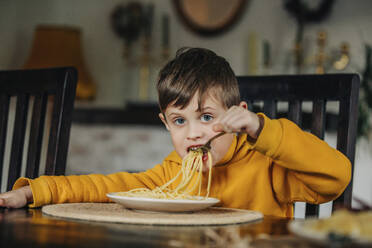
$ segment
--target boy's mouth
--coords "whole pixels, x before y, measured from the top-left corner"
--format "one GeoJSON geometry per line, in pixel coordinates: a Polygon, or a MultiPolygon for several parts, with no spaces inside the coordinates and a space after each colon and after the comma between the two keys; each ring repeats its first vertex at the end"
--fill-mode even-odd
{"type": "MultiPolygon", "coordinates": [[[[187,152],[190,152],[192,150],[196,150],[198,148],[202,147],[202,145],[192,145],[194,146],[190,146],[187,148],[187,152]]],[[[208,159],[208,153],[205,151],[203,151],[203,155],[202,158],[203,162],[207,161],[208,159]]]]}
{"type": "Polygon", "coordinates": [[[189,146],[187,149],[187,152],[190,152],[191,150],[195,150],[194,151],[198,148],[202,146],[203,145],[191,145],[193,146],[189,146]]]}

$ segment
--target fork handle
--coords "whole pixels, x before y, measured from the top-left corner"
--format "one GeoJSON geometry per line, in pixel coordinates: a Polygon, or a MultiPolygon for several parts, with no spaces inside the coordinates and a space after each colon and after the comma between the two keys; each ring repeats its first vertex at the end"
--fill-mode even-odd
{"type": "Polygon", "coordinates": [[[227,133],[224,131],[223,131],[218,134],[212,137],[205,145],[206,146],[210,146],[211,142],[215,139],[227,133]]]}

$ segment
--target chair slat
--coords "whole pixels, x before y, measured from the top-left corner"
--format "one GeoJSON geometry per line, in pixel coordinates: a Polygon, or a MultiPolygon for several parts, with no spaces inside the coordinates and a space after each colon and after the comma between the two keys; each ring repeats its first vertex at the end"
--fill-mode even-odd
{"type": "Polygon", "coordinates": [[[43,135],[44,131],[44,127],[46,114],[47,100],[48,98],[46,94],[41,95],[36,95],[34,99],[33,109],[31,123],[31,128],[32,132],[30,134],[28,149],[27,158],[26,177],[30,178],[34,178],[38,176],[42,146],[43,135]]]}
{"type": "MultiPolygon", "coordinates": [[[[325,127],[325,113],[326,101],[324,100],[318,100],[318,99],[313,102],[313,104],[311,132],[315,135],[321,139],[324,139],[325,127]]],[[[310,204],[306,204],[305,216],[307,217],[314,216],[318,216],[319,214],[319,205],[310,204]]]]}
{"type": "Polygon", "coordinates": [[[315,100],[313,103],[312,119],[311,132],[315,135],[321,139],[324,139],[325,127],[325,117],[326,111],[325,113],[326,105],[326,101],[324,100],[315,100]]]}
{"type": "Polygon", "coordinates": [[[24,144],[27,118],[29,102],[29,94],[21,94],[17,96],[15,120],[13,133],[12,146],[10,157],[10,163],[8,177],[8,183],[7,190],[11,190],[12,186],[18,177],[20,177],[22,163],[24,144]]]}
{"type": "Polygon", "coordinates": [[[298,100],[294,100],[289,102],[288,113],[288,118],[295,123],[300,126],[301,126],[302,120],[302,102],[298,100]]]}
{"type": "Polygon", "coordinates": [[[7,131],[8,117],[9,113],[10,97],[6,94],[1,94],[0,97],[0,186],[2,183],[3,167],[4,163],[5,147],[6,143],[7,131]]]}
{"type": "Polygon", "coordinates": [[[254,101],[247,101],[248,109],[248,110],[253,111],[253,105],[254,101]]]}
{"type": "MultiPolygon", "coordinates": [[[[50,131],[48,148],[47,157],[47,162],[45,170],[45,174],[50,175],[63,175],[65,171],[68,149],[69,139],[69,135],[71,126],[74,102],[75,94],[75,88],[77,86],[71,83],[66,85],[66,91],[71,93],[66,95],[61,91],[55,95],[52,116],[51,125],[52,127],[50,131]]],[[[67,73],[65,80],[68,81],[72,81],[76,80],[76,76],[72,73],[67,73]]]]}
{"type": "MultiPolygon", "coordinates": [[[[356,132],[353,131],[357,129],[358,110],[359,82],[359,77],[354,77],[352,81],[351,85],[349,85],[350,89],[347,89],[348,95],[344,96],[340,101],[339,108],[339,114],[337,136],[337,149],[344,153],[351,162],[352,166],[354,164],[356,144],[356,132]]],[[[334,201],[333,207],[340,205],[344,207],[351,207],[352,197],[352,191],[354,170],[352,168],[352,175],[351,180],[349,184],[343,193],[339,198],[334,201]]],[[[346,91],[346,86],[343,90],[346,91]]]]}
{"type": "Polygon", "coordinates": [[[48,140],[48,144],[47,161],[45,169],[45,175],[55,175],[57,158],[57,151],[56,147],[58,144],[58,138],[57,134],[60,127],[60,125],[55,125],[59,120],[59,115],[58,111],[60,107],[60,103],[55,101],[58,97],[54,97],[53,101],[54,101],[54,106],[53,104],[51,123],[50,122],[51,127],[48,140]]]}
{"type": "Polygon", "coordinates": [[[263,112],[270,118],[276,118],[277,112],[277,101],[273,100],[265,100],[264,103],[263,112]]]}
{"type": "Polygon", "coordinates": [[[315,217],[319,215],[319,205],[317,205],[308,203],[306,204],[305,215],[307,217],[315,217]]]}

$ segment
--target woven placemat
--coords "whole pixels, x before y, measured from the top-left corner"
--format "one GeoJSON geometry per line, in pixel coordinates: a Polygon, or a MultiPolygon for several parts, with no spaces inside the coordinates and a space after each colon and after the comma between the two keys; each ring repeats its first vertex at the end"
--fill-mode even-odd
{"type": "Polygon", "coordinates": [[[127,209],[120,205],[115,203],[66,203],[64,204],[47,205],[42,207],[42,211],[44,214],[56,217],[71,219],[103,222],[150,225],[179,225],[183,226],[192,225],[222,225],[244,223],[255,221],[263,218],[263,216],[260,212],[248,210],[213,207],[200,211],[194,212],[172,213],[139,211],[130,209],[127,209]]]}

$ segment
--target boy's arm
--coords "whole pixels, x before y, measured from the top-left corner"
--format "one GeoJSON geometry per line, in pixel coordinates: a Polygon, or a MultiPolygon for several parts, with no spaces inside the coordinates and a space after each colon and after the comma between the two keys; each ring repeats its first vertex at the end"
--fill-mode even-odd
{"type": "Polygon", "coordinates": [[[75,176],[42,176],[35,179],[21,178],[17,180],[13,187],[13,191],[7,192],[6,194],[19,190],[27,186],[31,189],[33,202],[28,206],[33,207],[38,207],[46,204],[72,202],[107,202],[111,201],[106,196],[107,193],[112,192],[126,191],[134,188],[145,187],[152,189],[157,186],[164,184],[166,175],[163,166],[157,165],[154,168],[142,173],[131,173],[123,172],[107,175],[96,174],[75,176]]]}
{"type": "Polygon", "coordinates": [[[332,200],[338,197],[344,190],[348,184],[351,178],[351,164],[347,157],[337,150],[331,147],[325,142],[308,132],[303,131],[295,124],[287,119],[271,120],[262,114],[260,114],[264,119],[264,127],[254,145],[254,149],[270,157],[273,161],[273,174],[272,179],[273,189],[280,201],[285,202],[305,201],[311,203],[320,203],[332,200]]]}

